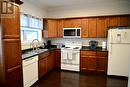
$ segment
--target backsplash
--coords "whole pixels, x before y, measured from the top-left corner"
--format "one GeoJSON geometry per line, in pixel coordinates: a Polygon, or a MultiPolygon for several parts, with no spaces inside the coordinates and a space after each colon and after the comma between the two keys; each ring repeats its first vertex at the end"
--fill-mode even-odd
{"type": "Polygon", "coordinates": [[[64,45],[65,42],[68,41],[75,41],[82,42],[82,46],[89,46],[89,41],[93,40],[98,41],[98,46],[102,46],[102,42],[104,41],[108,41],[107,40],[106,38],[81,38],[77,39],[79,38],[74,39],[70,38],[72,39],[68,38],[54,38],[56,39],[52,38],[54,39],[51,38],[49,39],[45,39],[47,40],[51,40],[52,45],[56,45],[60,43],[62,43],[64,45]]]}

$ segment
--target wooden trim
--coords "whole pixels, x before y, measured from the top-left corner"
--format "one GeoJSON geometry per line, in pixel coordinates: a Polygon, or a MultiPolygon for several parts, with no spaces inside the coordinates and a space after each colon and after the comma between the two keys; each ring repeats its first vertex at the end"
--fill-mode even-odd
{"type": "Polygon", "coordinates": [[[11,72],[21,67],[21,65],[19,65],[12,68],[8,69],[7,68],[7,72],[11,72]]]}
{"type": "Polygon", "coordinates": [[[108,79],[110,77],[111,78],[124,79],[128,80],[128,77],[124,76],[111,75],[107,75],[108,79]]]}
{"type": "Polygon", "coordinates": [[[78,17],[73,17],[61,18],[42,18],[45,19],[51,19],[53,20],[60,19],[58,20],[63,19],[77,19],[82,18],[80,19],[87,18],[95,18],[99,17],[97,18],[102,17],[108,17],[121,16],[130,16],[130,14],[121,14],[117,15],[108,15],[96,16],[90,16],[78,17]]]}

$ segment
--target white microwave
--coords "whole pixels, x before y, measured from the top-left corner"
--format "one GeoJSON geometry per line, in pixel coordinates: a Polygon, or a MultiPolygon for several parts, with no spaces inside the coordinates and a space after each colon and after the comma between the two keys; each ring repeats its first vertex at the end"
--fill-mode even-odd
{"type": "Polygon", "coordinates": [[[63,36],[64,34],[63,38],[81,38],[81,28],[63,28],[63,36]]]}

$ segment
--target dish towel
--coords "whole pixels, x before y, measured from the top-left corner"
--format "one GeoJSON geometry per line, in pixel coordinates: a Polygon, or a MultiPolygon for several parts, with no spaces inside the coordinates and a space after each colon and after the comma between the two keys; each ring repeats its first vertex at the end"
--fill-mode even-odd
{"type": "Polygon", "coordinates": [[[71,60],[73,59],[73,55],[72,57],[73,53],[72,52],[68,52],[68,59],[71,60]]]}
{"type": "Polygon", "coordinates": [[[62,51],[61,56],[63,60],[67,60],[67,51],[62,51]]]}

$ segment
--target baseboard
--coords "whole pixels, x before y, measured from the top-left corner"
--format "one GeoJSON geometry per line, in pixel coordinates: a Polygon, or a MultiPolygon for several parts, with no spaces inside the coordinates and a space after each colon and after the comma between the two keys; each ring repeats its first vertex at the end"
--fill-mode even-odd
{"type": "Polygon", "coordinates": [[[111,78],[124,79],[128,80],[128,77],[124,76],[112,75],[107,75],[108,79],[110,77],[111,78]]]}

